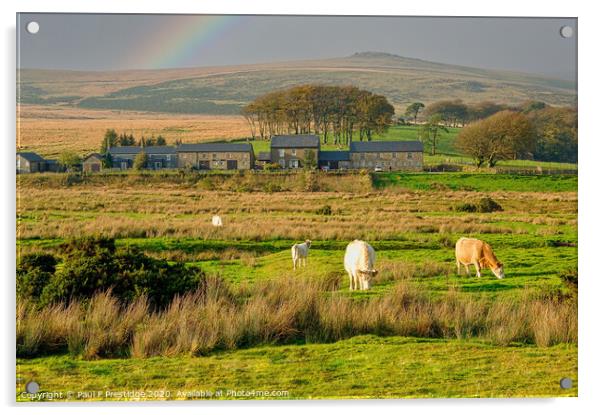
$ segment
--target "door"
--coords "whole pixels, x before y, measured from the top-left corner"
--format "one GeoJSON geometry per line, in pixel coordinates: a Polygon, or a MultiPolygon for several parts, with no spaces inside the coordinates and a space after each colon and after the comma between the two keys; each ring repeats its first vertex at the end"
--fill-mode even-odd
{"type": "Polygon", "coordinates": [[[237,160],[227,160],[227,169],[230,170],[237,170],[238,168],[237,160]]]}
{"type": "Polygon", "coordinates": [[[199,169],[204,170],[209,170],[210,168],[210,162],[207,160],[201,160],[203,161],[199,161],[199,169]]]}
{"type": "Polygon", "coordinates": [[[94,172],[100,172],[100,169],[101,165],[96,163],[92,164],[91,165],[91,171],[94,172]]]}

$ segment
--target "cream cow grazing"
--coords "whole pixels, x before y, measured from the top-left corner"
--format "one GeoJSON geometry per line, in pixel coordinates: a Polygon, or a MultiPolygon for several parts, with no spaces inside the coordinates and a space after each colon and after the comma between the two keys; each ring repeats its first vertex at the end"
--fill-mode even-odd
{"type": "Polygon", "coordinates": [[[212,225],[215,227],[222,227],[223,225],[222,219],[220,216],[216,215],[215,214],[212,218],[212,225]]]}
{"type": "Polygon", "coordinates": [[[350,290],[367,290],[371,288],[372,283],[372,279],[378,272],[374,267],[376,257],[374,249],[366,242],[359,240],[355,240],[347,245],[344,260],[344,266],[349,275],[350,281],[350,290]]]}
{"type": "Polygon", "coordinates": [[[477,277],[481,278],[481,269],[485,268],[489,268],[499,280],[505,277],[503,265],[495,256],[490,245],[483,241],[472,238],[461,238],[457,241],[455,249],[456,261],[458,274],[460,274],[460,264],[464,265],[467,274],[470,276],[469,265],[474,265],[476,269],[477,277]]]}
{"type": "Polygon", "coordinates": [[[299,266],[305,266],[307,262],[307,258],[311,244],[311,240],[307,240],[303,243],[295,244],[291,247],[291,251],[293,263],[293,268],[295,269],[299,266]]]}

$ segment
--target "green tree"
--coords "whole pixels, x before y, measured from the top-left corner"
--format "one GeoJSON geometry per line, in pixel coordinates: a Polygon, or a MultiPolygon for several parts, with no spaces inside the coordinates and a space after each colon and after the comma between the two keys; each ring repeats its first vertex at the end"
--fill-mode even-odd
{"type": "Polygon", "coordinates": [[[159,146],[164,146],[166,145],[166,141],[164,137],[161,135],[159,135],[156,140],[156,145],[159,146]]]}
{"type": "Polygon", "coordinates": [[[102,162],[103,168],[112,168],[113,166],[113,158],[111,154],[110,153],[106,153],[102,159],[102,162]]]}
{"type": "Polygon", "coordinates": [[[468,117],[468,106],[460,100],[442,100],[429,105],[425,110],[426,116],[440,115],[443,122],[448,126],[456,126],[465,124],[468,117]]]}
{"type": "Polygon", "coordinates": [[[490,167],[494,167],[498,161],[523,157],[528,157],[534,151],[536,140],[536,133],[532,124],[524,114],[510,111],[501,111],[483,120],[474,123],[462,129],[456,141],[456,145],[463,153],[472,157],[479,168],[485,164],[490,167]]]}
{"type": "Polygon", "coordinates": [[[59,165],[63,167],[67,171],[71,172],[78,171],[81,165],[82,160],[77,154],[73,152],[68,151],[63,153],[59,156],[58,161],[59,165]]]}
{"type": "Polygon", "coordinates": [[[417,118],[418,114],[421,110],[425,108],[424,104],[420,102],[414,102],[407,107],[405,113],[406,116],[411,117],[414,119],[414,124],[418,123],[417,122],[417,118]]]}
{"type": "Polygon", "coordinates": [[[107,129],[103,138],[100,150],[100,154],[104,154],[108,153],[109,147],[113,147],[117,144],[118,140],[118,136],[115,130],[113,129],[107,129]]]}
{"type": "Polygon", "coordinates": [[[143,151],[140,151],[136,156],[133,163],[133,168],[136,170],[142,170],[146,168],[148,162],[148,158],[147,154],[143,151]]]}
{"type": "Polygon", "coordinates": [[[440,114],[436,114],[431,116],[426,123],[422,125],[418,132],[418,136],[419,140],[423,142],[427,146],[431,148],[430,154],[435,156],[440,137],[440,131],[449,132],[449,130],[442,123],[442,117],[440,114]]]}
{"type": "Polygon", "coordinates": [[[304,167],[307,169],[315,169],[317,166],[316,153],[312,150],[308,150],[305,152],[304,163],[304,167]]]}

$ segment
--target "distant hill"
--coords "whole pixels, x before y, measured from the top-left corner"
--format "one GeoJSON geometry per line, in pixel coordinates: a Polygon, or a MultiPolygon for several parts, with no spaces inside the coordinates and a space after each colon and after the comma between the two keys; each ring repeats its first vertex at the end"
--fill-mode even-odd
{"type": "Polygon", "coordinates": [[[386,96],[400,114],[408,103],[415,101],[427,103],[443,99],[462,99],[467,102],[490,100],[512,104],[530,100],[539,100],[554,105],[576,105],[575,84],[570,81],[547,78],[529,74],[481,69],[426,61],[378,52],[362,52],[347,57],[326,59],[232,66],[154,70],[111,71],[106,72],[23,69],[20,73],[18,98],[21,103],[80,107],[91,109],[103,109],[202,114],[237,114],[242,106],[264,93],[298,84],[311,83],[338,85],[354,85],[386,96]]]}

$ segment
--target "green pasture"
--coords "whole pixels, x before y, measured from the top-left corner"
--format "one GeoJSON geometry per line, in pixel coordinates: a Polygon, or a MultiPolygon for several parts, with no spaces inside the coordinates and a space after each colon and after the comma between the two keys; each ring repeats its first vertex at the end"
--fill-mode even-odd
{"type": "Polygon", "coordinates": [[[262,396],[248,396],[256,390],[274,394],[269,399],[423,398],[464,397],[516,397],[577,396],[577,346],[563,344],[546,348],[531,346],[493,346],[477,341],[425,339],[397,337],[359,336],[331,344],[307,344],[276,346],[269,345],[233,351],[218,352],[209,356],[137,359],[109,359],[86,361],[63,356],[17,360],[18,383],[16,400],[29,402],[33,398],[22,394],[25,382],[34,378],[41,386],[40,392],[63,392],[63,400],[106,400],[105,396],[78,395],[78,392],[108,391],[112,393],[131,391],[153,393],[160,399],[198,399],[266,399],[262,396]],[[558,382],[563,377],[573,378],[573,389],[561,389],[558,382]],[[194,395],[197,390],[222,395],[203,398],[194,395]]]}

